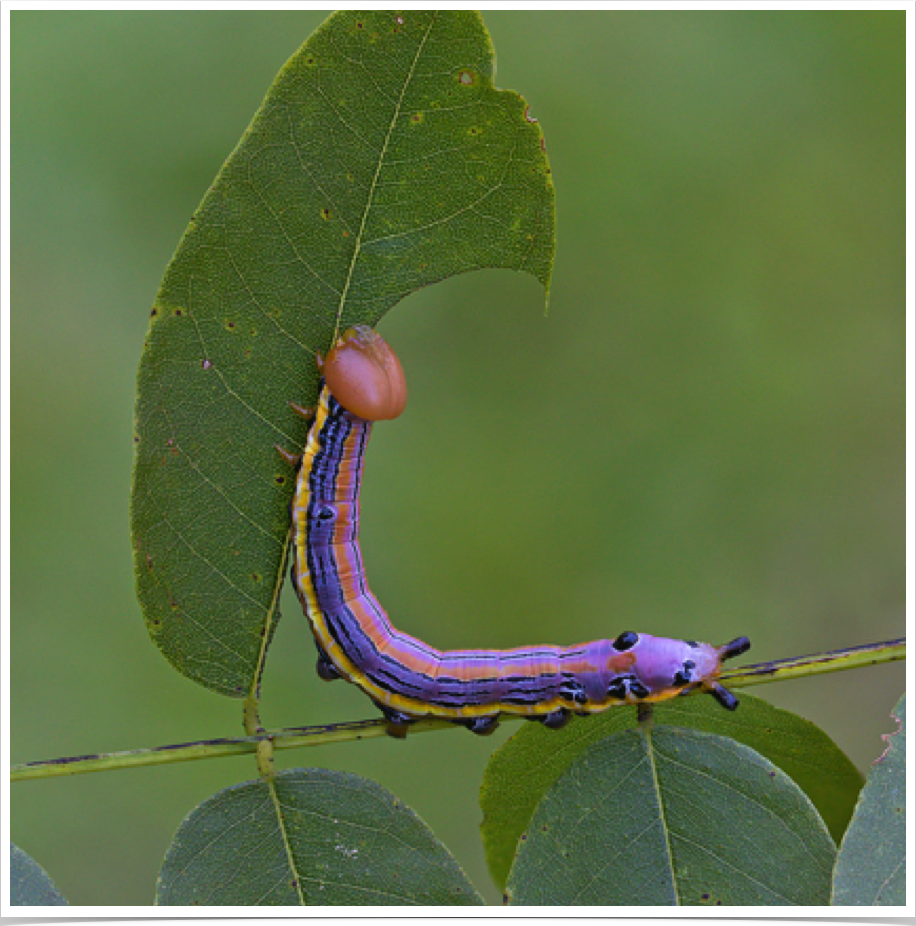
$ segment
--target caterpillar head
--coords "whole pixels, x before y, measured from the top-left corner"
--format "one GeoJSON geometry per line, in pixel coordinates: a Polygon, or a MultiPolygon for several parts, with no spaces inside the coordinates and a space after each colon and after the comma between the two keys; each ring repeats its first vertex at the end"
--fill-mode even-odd
{"type": "Polygon", "coordinates": [[[353,415],[369,421],[393,419],[401,414],[406,404],[407,392],[405,376],[398,358],[381,336],[368,326],[358,325],[346,330],[324,360],[319,356],[318,361],[328,389],[341,405],[353,415]]]}
{"type": "Polygon", "coordinates": [[[627,671],[629,676],[625,682],[619,678],[612,681],[610,695],[620,697],[619,688],[639,699],[660,700],[699,686],[712,693],[723,706],[733,710],[737,705],[737,700],[717,682],[723,660],[739,655],[747,650],[750,644],[747,638],[739,638],[724,646],[717,647],[702,643],[664,638],[630,632],[619,635],[612,645],[615,652],[632,654],[633,662],[627,671]]]}

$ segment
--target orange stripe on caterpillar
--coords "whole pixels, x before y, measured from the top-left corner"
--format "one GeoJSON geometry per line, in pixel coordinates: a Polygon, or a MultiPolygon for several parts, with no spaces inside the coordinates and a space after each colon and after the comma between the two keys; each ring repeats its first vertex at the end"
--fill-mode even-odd
{"type": "Polygon", "coordinates": [[[718,682],[722,661],[745,652],[750,643],[741,637],[723,647],[626,632],[611,640],[599,640],[567,647],[547,645],[507,650],[441,651],[394,628],[366,582],[358,538],[360,493],[364,455],[373,420],[398,417],[406,404],[407,392],[402,366],[384,340],[369,328],[349,328],[320,364],[325,380],[304,453],[292,508],[295,555],[293,578],[319,650],[318,672],[325,680],[342,677],[359,686],[385,714],[391,735],[404,736],[410,723],[423,716],[446,717],[479,733],[492,732],[503,712],[539,720],[553,728],[562,726],[572,713],[591,714],[620,703],[638,704],[668,699],[699,688],[711,692],[724,707],[734,710],[738,701],[718,682]]]}

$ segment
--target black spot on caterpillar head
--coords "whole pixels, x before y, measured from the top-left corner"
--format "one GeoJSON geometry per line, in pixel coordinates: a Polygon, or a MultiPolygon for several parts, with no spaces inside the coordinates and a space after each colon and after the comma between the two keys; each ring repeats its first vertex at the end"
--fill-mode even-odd
{"type": "Polygon", "coordinates": [[[612,645],[618,652],[623,652],[632,648],[638,641],[639,637],[635,632],[627,631],[620,634],[615,640],[612,645]]]}
{"type": "Polygon", "coordinates": [[[696,664],[691,660],[685,660],[681,670],[674,674],[673,685],[678,687],[682,687],[690,683],[693,679],[693,670],[696,664]]]}

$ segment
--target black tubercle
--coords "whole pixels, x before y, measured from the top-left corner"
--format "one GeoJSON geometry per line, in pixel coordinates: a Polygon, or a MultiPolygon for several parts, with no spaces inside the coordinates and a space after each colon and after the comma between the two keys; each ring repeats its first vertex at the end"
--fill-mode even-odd
{"type": "Polygon", "coordinates": [[[614,641],[612,645],[617,651],[622,652],[629,650],[638,642],[639,637],[635,632],[627,631],[620,634],[614,641]]]}
{"type": "Polygon", "coordinates": [[[559,690],[559,696],[565,700],[574,702],[582,706],[588,702],[588,697],[581,683],[577,679],[571,678],[567,678],[562,684],[559,690]]]}
{"type": "Polygon", "coordinates": [[[630,693],[637,698],[642,699],[648,697],[650,693],[649,691],[641,682],[634,678],[630,681],[629,688],[630,693]]]}
{"type": "Polygon", "coordinates": [[[638,699],[643,699],[649,696],[651,692],[635,675],[622,675],[616,677],[609,683],[607,691],[607,697],[617,700],[626,701],[629,695],[638,699]]]}
{"type": "Polygon", "coordinates": [[[619,676],[610,681],[607,691],[607,696],[614,699],[625,700],[627,695],[629,677],[625,676],[619,676]]]}
{"type": "Polygon", "coordinates": [[[677,687],[682,687],[690,683],[693,679],[693,670],[696,664],[691,660],[685,660],[681,669],[675,675],[673,681],[673,685],[677,687]]]}

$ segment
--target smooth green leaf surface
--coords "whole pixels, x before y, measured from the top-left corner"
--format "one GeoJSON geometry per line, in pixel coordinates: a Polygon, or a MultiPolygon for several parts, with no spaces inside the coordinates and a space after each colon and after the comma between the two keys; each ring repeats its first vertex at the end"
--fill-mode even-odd
{"type": "Polygon", "coordinates": [[[889,745],[872,766],[848,830],[840,847],[835,870],[832,903],[836,905],[868,905],[881,906],[906,904],[906,739],[905,718],[906,698],[905,694],[894,709],[893,715],[899,722],[899,731],[884,737],[889,745]]]}
{"type": "MultiPolygon", "coordinates": [[[[654,705],[655,727],[666,725],[688,728],[729,737],[761,753],[795,781],[817,808],[835,841],[839,841],[852,814],[863,780],[858,770],[826,734],[809,721],[742,692],[740,707],[734,713],[725,711],[710,697],[694,696],[654,705]]],[[[492,756],[483,777],[480,797],[484,818],[481,828],[490,871],[498,886],[504,887],[519,839],[543,795],[588,747],[606,737],[636,727],[636,710],[621,707],[584,719],[576,719],[560,731],[550,731],[537,724],[527,724],[492,756]]]]}
{"type": "Polygon", "coordinates": [[[301,449],[307,428],[287,403],[311,404],[317,393],[316,352],[326,352],[336,333],[357,322],[373,325],[404,296],[435,281],[477,268],[500,267],[531,273],[548,288],[554,248],[553,188],[540,129],[519,94],[494,89],[494,53],[481,17],[472,11],[341,12],[331,16],[282,69],[245,134],[201,204],[168,268],[156,299],[139,373],[132,500],[132,527],[138,594],[150,633],[167,658],[185,675],[222,694],[242,696],[252,687],[276,621],[276,603],[286,548],[294,473],[273,448],[301,449]]]}
{"type": "Polygon", "coordinates": [[[590,747],[565,772],[541,802],[519,844],[519,853],[508,878],[507,895],[510,903],[528,905],[806,905],[827,903],[836,848],[812,804],[796,785],[774,765],[749,748],[719,736],[674,728],[626,731],[590,747]]]}
{"type": "Polygon", "coordinates": [[[467,905],[483,903],[453,857],[412,810],[374,782],[351,774],[321,769],[293,769],[278,773],[272,785],[259,780],[224,789],[198,806],[183,822],[166,856],[157,882],[157,905],[467,905]]]}
{"type": "Polygon", "coordinates": [[[67,902],[43,868],[39,865],[25,852],[16,845],[10,843],[10,906],[46,906],[67,905],[67,902]]]}

